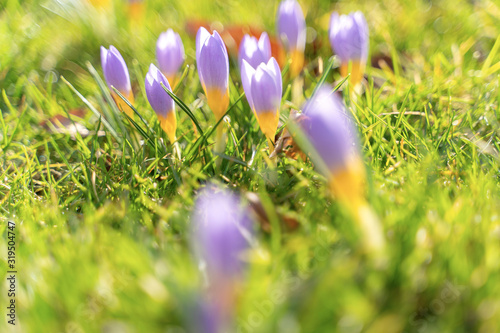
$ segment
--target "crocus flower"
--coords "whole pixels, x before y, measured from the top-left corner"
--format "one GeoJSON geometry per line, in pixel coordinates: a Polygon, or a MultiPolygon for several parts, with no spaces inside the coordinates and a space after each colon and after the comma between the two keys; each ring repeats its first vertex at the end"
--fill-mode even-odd
{"type": "Polygon", "coordinates": [[[229,102],[229,63],[227,50],[221,37],[216,30],[212,35],[202,26],[198,31],[196,39],[196,55],[199,77],[209,105],[217,120],[221,119],[227,109],[229,102]]]}
{"type": "MultiPolygon", "coordinates": [[[[361,153],[352,120],[348,114],[341,97],[332,93],[333,89],[325,86],[320,88],[312,99],[307,102],[303,109],[303,118],[299,125],[314,151],[310,153],[311,159],[328,180],[332,193],[351,210],[362,232],[366,248],[377,253],[384,248],[385,242],[381,225],[376,215],[365,199],[365,183],[366,173],[362,162],[361,153]]],[[[307,151],[308,146],[302,149],[307,151]]]]}
{"type": "Polygon", "coordinates": [[[163,84],[167,89],[171,91],[171,87],[168,81],[158,68],[152,64],[151,64],[145,80],[145,88],[148,101],[155,112],[159,120],[161,126],[168,136],[171,142],[175,142],[176,138],[175,134],[176,128],[176,124],[175,104],[173,100],[160,84],[163,84]]]}
{"type": "Polygon", "coordinates": [[[277,28],[280,39],[285,48],[290,55],[292,61],[290,67],[290,71],[292,76],[299,74],[302,69],[304,61],[304,53],[306,41],[306,25],[304,15],[300,6],[296,0],[285,0],[280,3],[277,16],[277,28]]]}
{"type": "Polygon", "coordinates": [[[126,64],[123,58],[117,49],[111,45],[108,50],[101,45],[101,62],[106,82],[117,105],[120,110],[125,112],[129,117],[133,118],[133,111],[114,91],[112,87],[116,88],[130,103],[134,103],[134,96],[132,91],[128,69],[126,64]]]}
{"type": "Polygon", "coordinates": [[[249,250],[249,245],[252,237],[250,213],[247,207],[243,205],[238,196],[229,191],[211,184],[202,189],[195,202],[195,208],[192,220],[192,246],[202,265],[206,269],[207,285],[205,292],[206,297],[200,304],[199,311],[197,311],[198,327],[197,332],[235,332],[231,328],[234,323],[234,312],[238,287],[244,277],[245,262],[241,259],[244,252],[249,250]]]}
{"type": "Polygon", "coordinates": [[[361,81],[367,61],[369,45],[369,37],[368,26],[363,13],[358,11],[347,15],[343,15],[339,16],[336,12],[332,13],[329,30],[329,36],[332,49],[334,53],[338,55],[341,61],[341,75],[345,77],[350,72],[351,73],[350,80],[355,85],[361,81]],[[349,63],[351,63],[351,70],[349,71],[349,63]]]}
{"type": "MultiPolygon", "coordinates": [[[[349,199],[353,200],[363,193],[359,187],[362,185],[364,178],[364,171],[362,167],[358,142],[354,130],[351,119],[340,96],[331,92],[333,91],[325,86],[320,88],[312,99],[306,102],[303,109],[303,113],[304,119],[300,124],[316,153],[311,155],[313,162],[328,179],[332,181],[331,185],[337,188],[339,179],[338,175],[356,173],[353,177],[353,182],[357,185],[345,187],[359,194],[349,199]]],[[[340,193],[345,193],[345,191],[340,191],[340,193]]]]}
{"type": "Polygon", "coordinates": [[[242,66],[241,77],[243,86],[248,102],[256,117],[262,131],[268,140],[270,149],[273,147],[275,135],[278,126],[279,118],[279,111],[281,102],[282,90],[282,81],[280,69],[276,60],[272,57],[267,63],[262,63],[255,69],[245,60],[242,61],[242,66]]]}
{"type": "Polygon", "coordinates": [[[192,220],[193,230],[193,245],[196,253],[205,263],[210,284],[223,285],[234,279],[239,279],[243,272],[244,264],[241,258],[242,253],[249,248],[248,237],[250,233],[250,216],[247,209],[240,201],[239,197],[227,190],[221,189],[213,185],[209,185],[202,190],[196,199],[194,215],[192,220]]]}
{"type": "Polygon", "coordinates": [[[172,29],[169,29],[165,32],[161,33],[157,41],[156,48],[156,57],[161,71],[172,85],[174,85],[177,73],[179,69],[185,60],[185,56],[183,44],[179,34],[175,33],[172,29]]]}
{"type": "Polygon", "coordinates": [[[244,36],[239,48],[239,61],[240,71],[242,64],[242,60],[246,60],[254,69],[262,63],[267,63],[271,57],[271,45],[269,37],[267,33],[263,32],[258,41],[255,37],[248,35],[244,36]]]}

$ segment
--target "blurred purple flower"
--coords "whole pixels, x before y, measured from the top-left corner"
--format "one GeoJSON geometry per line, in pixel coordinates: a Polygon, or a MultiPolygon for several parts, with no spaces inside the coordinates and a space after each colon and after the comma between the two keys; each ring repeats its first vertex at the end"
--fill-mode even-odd
{"type": "Polygon", "coordinates": [[[306,25],[304,15],[300,6],[296,0],[285,0],[280,3],[277,15],[277,27],[279,39],[284,47],[290,55],[292,61],[290,67],[290,69],[292,76],[296,76],[302,69],[304,61],[304,53],[306,41],[306,25]]]}
{"type": "Polygon", "coordinates": [[[196,253],[206,264],[207,272],[212,284],[225,285],[224,281],[229,282],[239,278],[245,265],[241,259],[242,252],[248,249],[251,223],[248,210],[241,203],[239,197],[227,190],[221,189],[213,185],[209,185],[202,190],[196,199],[194,215],[192,220],[193,230],[192,242],[196,253]]]}
{"type": "Polygon", "coordinates": [[[341,61],[341,75],[346,76],[348,72],[348,62],[352,62],[351,76],[354,83],[359,82],[362,77],[368,56],[369,44],[369,35],[368,26],[363,13],[358,11],[347,15],[343,15],[339,16],[336,12],[332,13],[329,30],[329,36],[332,49],[334,53],[338,55],[341,61]]]}
{"type": "Polygon", "coordinates": [[[175,104],[173,100],[160,84],[162,83],[169,90],[171,91],[171,87],[168,81],[158,68],[152,64],[151,64],[145,80],[145,88],[148,101],[155,112],[160,122],[161,127],[167,134],[171,142],[173,142],[177,139],[175,137],[176,125],[175,104]]]}
{"type": "Polygon", "coordinates": [[[307,101],[303,109],[304,120],[300,124],[304,133],[315,150],[317,154],[313,154],[311,157],[313,161],[327,177],[349,168],[354,161],[356,162],[360,159],[359,145],[356,136],[354,126],[350,117],[347,112],[341,97],[336,94],[332,93],[333,89],[329,86],[323,86],[316,93],[311,100],[307,101]]]}
{"type": "Polygon", "coordinates": [[[211,35],[205,28],[201,27],[198,31],[196,39],[196,57],[200,81],[207,98],[208,104],[218,121],[225,113],[229,103],[229,64],[228,55],[225,44],[217,31],[211,35]]]}
{"type": "Polygon", "coordinates": [[[240,71],[242,64],[242,60],[246,60],[254,69],[262,63],[267,63],[271,57],[271,46],[269,37],[267,33],[263,32],[258,40],[254,37],[249,35],[245,35],[240,45],[239,52],[239,61],[240,71]]]}
{"type": "Polygon", "coordinates": [[[185,60],[185,56],[183,44],[179,34],[174,32],[171,28],[165,32],[161,33],[157,41],[156,48],[156,57],[161,71],[172,84],[175,84],[175,78],[179,69],[185,60]]]}
{"type": "Polygon", "coordinates": [[[110,45],[109,50],[102,46],[101,47],[101,63],[105,79],[113,97],[119,108],[127,113],[129,117],[133,117],[133,112],[127,104],[113,91],[112,87],[116,88],[124,97],[128,99],[130,103],[134,103],[134,98],[131,86],[129,74],[127,66],[123,58],[119,52],[114,46],[110,45]]]}
{"type": "Polygon", "coordinates": [[[279,112],[282,94],[282,81],[280,68],[276,60],[272,57],[267,63],[262,63],[255,69],[245,60],[242,61],[241,76],[242,84],[248,101],[251,108],[254,112],[257,118],[260,128],[268,140],[270,140],[270,149],[274,141],[275,133],[277,129],[279,118],[279,112]]]}
{"type": "Polygon", "coordinates": [[[290,52],[294,50],[304,51],[306,40],[306,25],[304,15],[300,6],[296,0],[286,0],[281,2],[278,10],[277,23],[278,34],[285,48],[290,52]]]}

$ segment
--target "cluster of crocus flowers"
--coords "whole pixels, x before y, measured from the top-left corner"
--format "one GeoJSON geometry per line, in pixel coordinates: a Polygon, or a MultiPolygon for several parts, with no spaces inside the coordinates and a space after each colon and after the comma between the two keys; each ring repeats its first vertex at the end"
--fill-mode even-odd
{"type": "Polygon", "coordinates": [[[329,37],[333,52],[340,58],[341,64],[340,71],[342,76],[345,77],[350,73],[350,82],[354,85],[358,84],[361,80],[363,76],[368,56],[369,42],[369,37],[368,26],[364,16],[361,12],[357,11],[348,15],[343,15],[339,16],[336,12],[332,13],[329,30],[329,37]]]}
{"type": "Polygon", "coordinates": [[[109,50],[102,46],[101,47],[101,64],[103,69],[105,80],[111,92],[111,94],[117,105],[120,110],[125,112],[129,117],[133,118],[133,111],[115,92],[112,88],[113,87],[121,93],[130,103],[134,103],[134,96],[132,91],[128,68],[123,58],[120,53],[115,47],[110,45],[109,50]]]}
{"type": "Polygon", "coordinates": [[[239,49],[239,66],[241,71],[242,61],[244,60],[251,66],[255,68],[262,63],[266,63],[270,60],[271,56],[271,45],[270,40],[268,34],[265,32],[261,34],[259,39],[249,35],[245,35],[242,40],[239,49]]]}
{"type": "Polygon", "coordinates": [[[185,59],[184,47],[180,36],[171,29],[169,29],[165,32],[161,33],[157,41],[156,48],[156,56],[160,71],[162,72],[172,86],[175,86],[177,74],[185,59]]]}
{"type": "MultiPolygon", "coordinates": [[[[350,209],[360,226],[366,247],[372,250],[381,250],[384,246],[385,241],[379,221],[366,201],[365,195],[366,172],[362,160],[360,149],[352,119],[348,114],[345,106],[340,96],[332,93],[333,88],[324,86],[320,88],[312,99],[307,102],[303,109],[303,120],[298,124],[307,138],[313,151],[309,151],[309,155],[317,168],[327,179],[331,190],[335,197],[350,209]]],[[[303,147],[306,152],[308,147],[303,147]]]]}
{"type": "Polygon", "coordinates": [[[282,81],[280,68],[275,58],[272,57],[267,63],[261,63],[255,69],[245,60],[242,61],[241,76],[242,83],[248,102],[256,117],[261,129],[268,141],[270,150],[273,148],[275,140],[275,133],[277,129],[279,121],[279,111],[281,103],[282,89],[282,81]]]}
{"type": "Polygon", "coordinates": [[[171,92],[171,87],[167,79],[160,71],[157,67],[151,64],[145,80],[145,88],[148,101],[156,114],[159,120],[161,128],[163,129],[172,143],[176,141],[176,134],[175,136],[177,121],[176,123],[175,104],[173,100],[163,87],[163,86],[171,92]]]}
{"type": "Polygon", "coordinates": [[[249,245],[252,237],[251,228],[251,221],[248,209],[242,203],[237,195],[213,185],[208,185],[201,191],[196,200],[192,223],[192,247],[201,264],[205,268],[207,280],[206,298],[218,322],[211,325],[218,327],[217,332],[229,332],[232,325],[238,287],[242,283],[245,266],[244,255],[249,249],[249,245]]]}
{"type": "Polygon", "coordinates": [[[304,62],[304,53],[306,41],[306,25],[304,15],[300,6],[296,0],[285,0],[280,3],[277,15],[277,31],[282,44],[291,58],[290,71],[292,77],[297,76],[302,70],[304,62]]]}

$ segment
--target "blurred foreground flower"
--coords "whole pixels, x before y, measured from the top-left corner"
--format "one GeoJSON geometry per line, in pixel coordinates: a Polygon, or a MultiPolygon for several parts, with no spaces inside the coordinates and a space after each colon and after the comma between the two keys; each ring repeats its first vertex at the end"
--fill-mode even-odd
{"type": "Polygon", "coordinates": [[[111,92],[111,94],[117,105],[120,110],[125,112],[129,117],[133,118],[134,114],[133,110],[115,93],[112,87],[116,88],[131,104],[134,103],[134,96],[132,91],[128,69],[126,64],[123,58],[119,52],[114,46],[110,45],[109,50],[102,46],[101,47],[101,62],[106,82],[111,92]]]}
{"type": "Polygon", "coordinates": [[[332,13],[329,30],[329,36],[332,49],[334,53],[338,55],[341,61],[341,66],[340,71],[342,76],[345,77],[351,72],[350,80],[353,85],[357,85],[361,80],[363,76],[368,56],[369,42],[369,36],[368,27],[363,13],[358,11],[347,15],[343,15],[339,16],[336,12],[332,13]]]}
{"type": "Polygon", "coordinates": [[[376,215],[366,201],[365,194],[366,171],[363,164],[359,145],[352,120],[348,114],[342,99],[333,93],[333,88],[324,86],[320,88],[312,99],[307,102],[303,109],[303,118],[299,125],[309,142],[310,147],[303,147],[303,151],[308,151],[311,158],[315,165],[328,180],[331,191],[336,197],[340,201],[350,209],[360,226],[365,246],[370,250],[382,250],[385,242],[380,223],[376,215]]]}
{"type": "Polygon", "coordinates": [[[304,53],[306,41],[306,25],[304,15],[300,6],[296,0],[285,0],[280,3],[277,16],[277,28],[279,37],[284,47],[290,55],[291,59],[290,72],[292,77],[297,76],[303,68],[304,60],[304,53]]]}
{"type": "Polygon", "coordinates": [[[279,118],[279,111],[281,102],[282,90],[282,83],[281,72],[278,64],[273,57],[266,63],[262,63],[255,69],[245,60],[242,61],[242,66],[241,77],[243,86],[248,102],[256,117],[262,131],[268,140],[270,152],[273,150],[275,135],[278,126],[279,118]]]}
{"type": "Polygon", "coordinates": [[[246,60],[248,64],[254,68],[258,66],[262,63],[266,63],[270,60],[271,56],[271,45],[269,37],[267,33],[263,32],[258,40],[254,37],[246,34],[243,38],[239,48],[239,66],[241,70],[243,60],[246,60]]]}
{"type": "Polygon", "coordinates": [[[176,134],[175,136],[177,121],[176,123],[175,105],[174,101],[161,85],[161,83],[169,90],[171,91],[171,87],[168,81],[158,68],[152,64],[151,64],[145,80],[145,88],[148,101],[158,117],[161,127],[168,136],[171,143],[176,142],[176,134]]]}
{"type": "Polygon", "coordinates": [[[217,332],[229,332],[232,324],[238,289],[242,281],[245,265],[242,256],[249,248],[249,242],[251,238],[251,222],[249,212],[242,204],[238,196],[226,190],[221,189],[213,185],[209,185],[203,189],[196,199],[195,208],[192,223],[192,245],[197,256],[205,267],[208,280],[208,299],[217,314],[219,322],[216,326],[226,328],[217,332]]]}
{"type": "Polygon", "coordinates": [[[184,47],[180,36],[171,29],[169,29],[165,32],[161,33],[157,41],[156,48],[156,57],[161,71],[172,85],[175,86],[176,75],[185,59],[184,47]]]}

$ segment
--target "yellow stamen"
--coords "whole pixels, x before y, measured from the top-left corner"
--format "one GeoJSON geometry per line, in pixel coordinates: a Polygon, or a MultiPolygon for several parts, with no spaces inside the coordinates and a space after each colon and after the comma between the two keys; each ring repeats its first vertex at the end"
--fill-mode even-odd
{"type": "Polygon", "coordinates": [[[270,151],[274,149],[275,135],[278,125],[279,121],[279,110],[274,111],[267,111],[258,113],[254,111],[261,130],[267,139],[270,151]]]}
{"type": "MultiPolygon", "coordinates": [[[[112,92],[112,96],[115,101],[117,105],[119,110],[126,113],[130,118],[134,119],[134,111],[128,106],[124,100],[113,91],[112,92]]],[[[134,102],[134,96],[132,92],[128,93],[120,92],[132,105],[134,102]]]]}
{"type": "Polygon", "coordinates": [[[229,87],[226,91],[222,91],[218,88],[207,88],[203,86],[206,95],[208,104],[210,108],[214,114],[217,122],[221,119],[227,110],[229,103],[229,87]]]}
{"type": "Polygon", "coordinates": [[[128,0],[128,11],[130,19],[135,22],[139,22],[142,21],[144,14],[144,6],[143,1],[132,0],[128,0]]]}
{"type": "Polygon", "coordinates": [[[89,0],[89,1],[94,7],[99,8],[107,8],[109,6],[110,2],[109,0],[89,0]]]}
{"type": "Polygon", "coordinates": [[[359,82],[360,83],[363,77],[365,68],[365,65],[360,62],[362,61],[357,60],[346,63],[342,63],[340,68],[340,72],[343,77],[346,77],[349,73],[351,74],[349,80],[352,85],[352,86],[356,86],[359,82]]]}
{"type": "Polygon", "coordinates": [[[302,70],[304,65],[304,52],[299,50],[293,50],[290,56],[291,60],[290,69],[290,73],[292,77],[296,77],[302,70]]]}
{"type": "Polygon", "coordinates": [[[164,73],[163,73],[164,75],[167,79],[172,89],[174,89],[176,85],[176,80],[177,78],[175,74],[171,75],[167,75],[164,73]]]}
{"type": "Polygon", "coordinates": [[[171,110],[173,111],[168,112],[166,117],[159,115],[158,116],[158,120],[159,118],[160,125],[163,130],[167,135],[171,143],[174,143],[176,140],[176,128],[177,124],[175,111],[171,110]]]}

